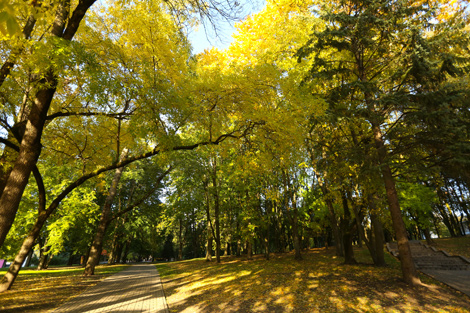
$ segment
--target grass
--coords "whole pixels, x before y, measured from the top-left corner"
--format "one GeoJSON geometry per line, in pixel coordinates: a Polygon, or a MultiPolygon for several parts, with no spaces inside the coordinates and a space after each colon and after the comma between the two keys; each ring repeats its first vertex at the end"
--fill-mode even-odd
{"type": "MultiPolygon", "coordinates": [[[[314,249],[303,254],[303,260],[295,261],[292,254],[273,255],[268,262],[260,255],[251,260],[241,257],[223,257],[221,264],[209,263],[202,259],[160,264],[156,266],[160,272],[166,296],[171,312],[470,312],[470,298],[426,276],[421,277],[424,286],[412,288],[403,283],[400,278],[401,274],[400,267],[396,260],[387,255],[388,267],[379,268],[363,263],[352,266],[342,264],[342,259],[334,257],[334,249],[314,249]]],[[[371,262],[366,249],[357,249],[355,258],[360,262],[371,262]]]]}
{"type": "Polygon", "coordinates": [[[470,236],[466,236],[464,237],[450,238],[432,239],[433,244],[432,245],[438,249],[443,250],[453,255],[461,255],[469,259],[470,259],[470,236]]]}
{"type": "Polygon", "coordinates": [[[74,296],[93,286],[106,277],[124,269],[128,265],[118,265],[112,266],[102,265],[96,267],[95,275],[91,277],[86,277],[82,276],[84,268],[80,267],[51,267],[47,270],[40,271],[32,270],[22,270],[15,282],[11,290],[0,293],[0,312],[4,313],[11,312],[29,312],[33,313],[46,312],[58,307],[69,298],[74,296]]]}

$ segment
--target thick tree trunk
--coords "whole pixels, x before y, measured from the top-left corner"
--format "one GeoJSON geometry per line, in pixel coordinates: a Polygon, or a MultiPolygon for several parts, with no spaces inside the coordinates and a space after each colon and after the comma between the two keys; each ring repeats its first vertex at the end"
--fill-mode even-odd
{"type": "Polygon", "coordinates": [[[252,260],[253,256],[252,245],[252,238],[249,238],[247,242],[247,258],[250,260],[252,260]]]}
{"type": "Polygon", "coordinates": [[[376,213],[371,213],[370,215],[374,237],[374,243],[375,247],[376,259],[374,262],[375,265],[380,266],[385,266],[386,264],[385,260],[384,247],[384,235],[382,223],[376,213]]]}
{"type": "Polygon", "coordinates": [[[387,152],[380,128],[379,124],[372,122],[372,129],[374,136],[375,145],[378,153],[379,161],[386,192],[394,230],[397,240],[403,278],[406,283],[413,285],[421,285],[421,282],[417,273],[413,260],[412,261],[410,246],[407,237],[405,225],[402,216],[395,184],[391,169],[387,162],[387,152]]]}
{"type": "MultiPolygon", "coordinates": [[[[22,195],[27,184],[31,172],[35,166],[41,151],[41,138],[48,111],[58,83],[58,79],[51,68],[37,81],[38,90],[33,98],[33,102],[32,106],[21,143],[20,150],[4,188],[0,200],[0,246],[2,246],[9,231],[14,221],[22,195]]],[[[66,40],[72,40],[78,28],[81,21],[89,8],[96,0],[84,0],[79,3],[69,19],[70,1],[64,0],[58,6],[55,19],[51,28],[51,35],[55,37],[62,38],[66,40]],[[67,28],[64,30],[67,20],[68,20],[67,28]]]]}
{"type": "MultiPolygon", "coordinates": [[[[110,222],[111,207],[117,192],[117,189],[124,167],[116,169],[109,191],[108,195],[103,206],[102,212],[97,230],[90,250],[90,255],[87,262],[84,273],[84,276],[88,276],[93,275],[96,265],[98,265],[101,254],[103,242],[104,237],[108,226],[110,222]]],[[[120,157],[120,162],[127,158],[128,153],[128,149],[124,149],[120,157]]]]}

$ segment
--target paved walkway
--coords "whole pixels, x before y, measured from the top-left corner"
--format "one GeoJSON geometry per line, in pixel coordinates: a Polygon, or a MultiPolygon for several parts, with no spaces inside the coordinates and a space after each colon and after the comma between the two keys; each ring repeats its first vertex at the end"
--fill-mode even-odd
{"type": "Polygon", "coordinates": [[[436,279],[437,280],[442,282],[451,287],[464,293],[470,297],[470,270],[465,271],[445,270],[420,270],[424,273],[436,279]]]}
{"type": "MultiPolygon", "coordinates": [[[[437,250],[418,241],[409,241],[410,245],[412,257],[418,270],[455,289],[470,296],[470,261],[464,257],[456,256],[452,256],[443,251],[437,250]]],[[[396,243],[388,243],[387,247],[393,255],[398,256],[398,249],[396,243]]]]}
{"type": "Polygon", "coordinates": [[[53,312],[58,313],[66,312],[70,313],[113,312],[125,312],[132,313],[136,312],[157,313],[168,313],[168,309],[161,282],[158,272],[153,264],[137,264],[129,267],[124,270],[105,279],[95,286],[60,306],[53,312]]]}

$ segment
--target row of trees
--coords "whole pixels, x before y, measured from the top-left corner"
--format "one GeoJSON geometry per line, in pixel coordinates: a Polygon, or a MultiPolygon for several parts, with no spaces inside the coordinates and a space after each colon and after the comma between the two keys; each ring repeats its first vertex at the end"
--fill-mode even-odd
{"type": "Polygon", "coordinates": [[[334,244],[347,263],[354,263],[353,241],[365,242],[376,265],[383,265],[384,233],[398,241],[404,281],[411,284],[420,284],[409,252],[408,237],[442,235],[445,227],[452,236],[463,235],[468,224],[468,120],[468,34],[465,2],[450,3],[373,0],[327,2],[286,0],[268,1],[264,10],[240,23],[232,45],[224,51],[213,49],[194,56],[183,30],[196,24],[198,16],[211,20],[238,8],[238,2],[160,1],[111,2],[102,8],[91,0],[18,3],[5,6],[7,22],[1,47],[2,163],[0,179],[0,243],[2,256],[15,257],[0,290],[9,289],[28,254],[38,243],[45,255],[69,249],[70,254],[87,253],[85,275],[92,275],[104,247],[111,252],[111,264],[134,247],[140,256],[171,250],[168,246],[172,239],[177,243],[178,258],[205,255],[209,261],[214,245],[216,260],[220,262],[221,253],[264,252],[295,250],[295,258],[301,258],[301,248],[313,245],[334,244]],[[164,196],[160,183],[168,177],[164,196]],[[14,22],[23,27],[20,34],[14,22]]]}

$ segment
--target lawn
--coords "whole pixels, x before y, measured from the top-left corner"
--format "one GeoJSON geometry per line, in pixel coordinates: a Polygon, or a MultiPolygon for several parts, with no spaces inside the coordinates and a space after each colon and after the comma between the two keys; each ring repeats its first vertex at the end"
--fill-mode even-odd
{"type": "MultiPolygon", "coordinates": [[[[423,275],[422,279],[424,286],[412,288],[403,283],[400,278],[401,274],[398,262],[387,254],[388,267],[379,268],[363,263],[352,266],[342,265],[342,259],[334,257],[334,249],[317,249],[304,252],[302,261],[295,261],[292,254],[272,255],[271,260],[267,261],[261,256],[257,256],[252,260],[248,260],[244,257],[227,257],[222,259],[222,263],[208,262],[202,259],[158,264],[165,292],[171,312],[331,312],[470,312],[470,298],[423,275]]],[[[370,262],[366,250],[357,249],[355,254],[359,262],[370,262]]]]}
{"type": "MultiPolygon", "coordinates": [[[[117,265],[113,266],[101,265],[96,268],[94,277],[83,277],[83,268],[78,266],[76,267],[51,267],[50,269],[41,271],[31,270],[22,270],[11,290],[0,294],[0,312],[4,313],[11,312],[29,312],[34,313],[43,312],[47,312],[59,306],[68,299],[95,285],[100,281],[106,277],[120,271],[128,265],[117,265]]],[[[2,275],[8,269],[3,269],[0,273],[2,275]]]]}
{"type": "Polygon", "coordinates": [[[432,245],[436,248],[447,252],[454,255],[460,255],[464,256],[470,260],[470,236],[466,236],[464,237],[450,238],[434,239],[432,240],[433,244],[432,245]]]}

